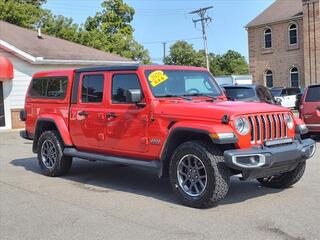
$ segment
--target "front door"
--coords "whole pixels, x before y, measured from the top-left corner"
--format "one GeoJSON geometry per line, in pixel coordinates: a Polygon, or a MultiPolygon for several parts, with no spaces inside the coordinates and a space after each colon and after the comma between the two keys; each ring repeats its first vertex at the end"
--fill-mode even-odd
{"type": "Polygon", "coordinates": [[[0,80],[0,127],[4,127],[5,125],[5,119],[4,104],[3,84],[0,80]]]}
{"type": "Polygon", "coordinates": [[[110,87],[108,88],[110,92],[109,107],[107,115],[108,129],[108,140],[106,143],[106,149],[109,149],[114,152],[119,153],[140,153],[148,151],[148,142],[147,137],[149,109],[148,105],[139,108],[136,104],[128,103],[126,99],[126,93],[128,89],[139,89],[143,92],[138,75],[134,72],[110,72],[108,76],[110,87]]]}
{"type": "Polygon", "coordinates": [[[107,108],[106,83],[106,73],[85,73],[80,76],[78,91],[77,103],[71,105],[70,115],[70,130],[73,142],[78,150],[94,150],[98,152],[104,152],[104,145],[106,140],[106,128],[107,124],[106,119],[107,108]]]}

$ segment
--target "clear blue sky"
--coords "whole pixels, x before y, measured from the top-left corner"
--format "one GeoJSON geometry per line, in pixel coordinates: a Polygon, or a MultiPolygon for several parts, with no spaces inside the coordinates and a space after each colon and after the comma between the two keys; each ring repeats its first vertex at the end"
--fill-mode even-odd
{"type": "MultiPolygon", "coordinates": [[[[170,41],[167,45],[167,52],[174,40],[182,40],[186,39],[189,43],[193,44],[196,49],[203,49],[203,43],[201,37],[201,32],[195,28],[192,19],[194,16],[187,14],[191,11],[201,7],[214,6],[208,13],[213,19],[213,22],[208,25],[208,31],[209,51],[220,54],[225,52],[230,49],[238,51],[247,58],[248,54],[247,33],[244,26],[275,0],[125,0],[126,3],[135,8],[136,14],[132,24],[135,30],[134,34],[137,41],[144,45],[149,51],[153,61],[157,62],[161,61],[163,54],[162,44],[154,42],[170,41]]],[[[88,16],[92,16],[101,9],[101,0],[49,0],[45,6],[57,15],[62,15],[73,18],[74,22],[82,24],[88,16]]],[[[200,29],[200,25],[196,26],[200,29]]]]}

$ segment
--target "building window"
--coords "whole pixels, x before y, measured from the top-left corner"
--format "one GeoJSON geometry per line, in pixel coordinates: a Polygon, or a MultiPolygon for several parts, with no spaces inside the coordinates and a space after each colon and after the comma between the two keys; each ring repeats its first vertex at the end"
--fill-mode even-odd
{"type": "Polygon", "coordinates": [[[271,70],[267,70],[265,74],[266,85],[268,88],[272,88],[273,86],[273,72],[271,70]]]}
{"type": "Polygon", "coordinates": [[[264,33],[264,46],[266,49],[271,48],[272,48],[272,30],[269,28],[265,30],[264,33]]]}
{"type": "Polygon", "coordinates": [[[289,27],[289,43],[290,45],[294,45],[298,43],[298,32],[297,25],[295,24],[290,24],[289,27]]]}
{"type": "Polygon", "coordinates": [[[294,87],[298,87],[300,86],[299,79],[299,72],[298,68],[294,67],[292,68],[291,68],[290,72],[291,86],[294,87]]]}

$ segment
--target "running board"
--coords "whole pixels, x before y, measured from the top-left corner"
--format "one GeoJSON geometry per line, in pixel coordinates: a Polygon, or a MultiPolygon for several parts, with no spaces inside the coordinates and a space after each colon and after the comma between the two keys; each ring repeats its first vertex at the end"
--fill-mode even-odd
{"type": "Polygon", "coordinates": [[[67,156],[76,157],[89,160],[105,161],[106,162],[122,164],[129,165],[146,167],[151,168],[160,169],[160,161],[158,160],[152,160],[148,161],[132,159],[128,158],[117,157],[100,154],[80,151],[74,148],[65,148],[63,152],[63,154],[67,156]]]}

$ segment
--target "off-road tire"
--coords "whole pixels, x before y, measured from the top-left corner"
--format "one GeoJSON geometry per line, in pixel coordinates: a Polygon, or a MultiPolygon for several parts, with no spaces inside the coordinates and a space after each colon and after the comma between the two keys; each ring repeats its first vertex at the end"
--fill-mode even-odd
{"type": "Polygon", "coordinates": [[[183,143],[176,149],[171,158],[169,170],[170,180],[172,188],[174,192],[182,202],[185,205],[196,208],[207,208],[211,207],[215,205],[226,196],[229,188],[230,173],[227,167],[224,162],[223,154],[220,149],[210,144],[200,141],[192,141],[183,143]],[[179,162],[182,158],[188,154],[192,154],[198,157],[203,162],[205,169],[207,173],[207,184],[200,196],[194,197],[188,195],[184,191],[179,184],[177,170],[179,162]]]}
{"type": "Polygon", "coordinates": [[[289,172],[281,174],[281,175],[274,178],[263,178],[257,179],[263,186],[271,188],[280,188],[278,189],[284,188],[288,188],[298,182],[302,177],[305,171],[306,166],[306,162],[304,161],[300,163],[299,164],[299,165],[293,170],[289,172]]]}
{"type": "Polygon", "coordinates": [[[51,131],[46,131],[42,133],[38,140],[38,148],[37,150],[38,162],[40,166],[41,170],[44,175],[53,177],[60,176],[64,175],[68,173],[71,167],[72,163],[72,157],[63,155],[64,144],[58,132],[54,130],[49,130],[51,131]],[[57,155],[55,163],[52,168],[50,168],[46,167],[42,160],[42,158],[41,151],[43,143],[47,140],[49,140],[53,143],[55,148],[57,152],[57,155]]]}

